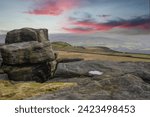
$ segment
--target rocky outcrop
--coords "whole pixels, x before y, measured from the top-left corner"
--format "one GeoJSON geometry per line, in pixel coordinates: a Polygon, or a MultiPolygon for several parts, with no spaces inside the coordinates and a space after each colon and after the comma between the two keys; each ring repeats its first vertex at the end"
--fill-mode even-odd
{"type": "Polygon", "coordinates": [[[56,65],[56,55],[53,51],[51,45],[51,44],[48,40],[48,33],[47,29],[36,29],[28,28],[24,28],[22,29],[14,30],[7,33],[6,40],[6,45],[4,45],[0,47],[1,53],[3,60],[3,64],[2,68],[4,72],[8,74],[8,78],[11,80],[20,81],[34,81],[43,82],[49,80],[53,75],[55,71],[56,65]]]}
{"type": "Polygon", "coordinates": [[[78,85],[75,87],[69,89],[65,89],[52,93],[35,97],[29,98],[32,99],[40,99],[45,100],[56,99],[63,99],[61,100],[67,99],[71,100],[75,99],[79,100],[98,100],[102,99],[107,100],[107,99],[116,100],[126,100],[133,99],[131,100],[140,99],[150,99],[150,85],[148,81],[150,70],[150,63],[138,62],[111,62],[105,61],[107,62],[97,61],[78,61],[80,62],[61,63],[58,67],[56,74],[60,73],[59,76],[51,80],[51,82],[76,82],[78,85]],[[104,73],[101,75],[92,76],[87,76],[87,74],[89,70],[94,70],[101,71],[104,73]],[[71,77],[72,72],[74,75],[74,77],[71,77]],[[66,77],[62,77],[63,74],[66,77]]]}
{"type": "Polygon", "coordinates": [[[6,44],[17,43],[21,42],[36,41],[41,42],[48,41],[48,30],[46,29],[41,29],[25,28],[21,28],[23,29],[19,29],[13,30],[7,33],[7,35],[5,41],[6,44]]]}

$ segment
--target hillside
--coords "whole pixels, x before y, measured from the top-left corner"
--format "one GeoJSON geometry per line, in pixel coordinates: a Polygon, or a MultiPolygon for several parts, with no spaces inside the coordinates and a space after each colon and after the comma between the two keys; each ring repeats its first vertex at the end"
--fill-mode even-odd
{"type": "Polygon", "coordinates": [[[72,45],[65,42],[52,42],[52,46],[54,50],[58,53],[59,53],[59,58],[84,58],[86,60],[95,60],[112,61],[133,61],[133,62],[137,61],[150,62],[150,56],[149,54],[145,54],[129,53],[115,51],[110,49],[111,48],[104,47],[100,47],[98,46],[94,47],[90,47],[74,46],[70,46],[72,45]]]}

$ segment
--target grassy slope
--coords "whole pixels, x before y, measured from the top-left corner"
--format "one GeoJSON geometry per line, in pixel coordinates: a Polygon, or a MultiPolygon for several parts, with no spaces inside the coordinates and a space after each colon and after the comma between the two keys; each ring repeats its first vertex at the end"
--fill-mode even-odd
{"type": "Polygon", "coordinates": [[[118,52],[110,49],[106,47],[78,47],[72,46],[69,44],[65,42],[53,42],[52,45],[54,50],[58,52],[59,54],[59,58],[83,58],[87,60],[98,60],[115,61],[130,61],[135,62],[137,61],[150,62],[150,55],[148,54],[138,54],[130,53],[118,52]]]}

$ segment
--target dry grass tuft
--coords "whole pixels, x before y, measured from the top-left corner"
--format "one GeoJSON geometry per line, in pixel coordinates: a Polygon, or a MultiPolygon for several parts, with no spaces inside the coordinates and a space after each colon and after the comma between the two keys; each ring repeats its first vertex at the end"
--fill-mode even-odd
{"type": "Polygon", "coordinates": [[[27,98],[48,93],[61,89],[72,87],[78,85],[75,83],[68,83],[60,82],[48,83],[44,83],[28,82],[12,82],[8,81],[0,80],[0,99],[5,100],[18,100],[27,98]]]}

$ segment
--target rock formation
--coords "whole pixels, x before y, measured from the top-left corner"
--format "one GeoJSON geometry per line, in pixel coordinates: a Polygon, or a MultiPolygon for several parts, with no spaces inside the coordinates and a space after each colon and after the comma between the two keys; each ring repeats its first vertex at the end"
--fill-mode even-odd
{"type": "Polygon", "coordinates": [[[17,43],[21,42],[36,41],[41,42],[48,41],[48,30],[46,29],[39,29],[27,28],[23,28],[21,29],[13,30],[7,33],[7,35],[5,41],[6,44],[17,43]]]}
{"type": "Polygon", "coordinates": [[[51,80],[51,82],[75,82],[79,85],[68,90],[69,89],[63,89],[56,92],[30,98],[28,99],[45,100],[54,100],[52,99],[58,100],[62,99],[62,100],[66,99],[73,100],[98,100],[102,99],[106,100],[109,99],[113,100],[118,99],[127,100],[132,99],[142,99],[146,100],[146,99],[150,100],[150,63],[138,62],[120,62],[98,61],[79,61],[77,62],[63,63],[59,63],[57,67],[56,73],[57,77],[51,80]],[[89,70],[95,70],[103,72],[103,74],[101,75],[89,76],[87,75],[89,70]]]}
{"type": "MultiPolygon", "coordinates": [[[[50,42],[48,40],[48,30],[46,29],[36,29],[28,28],[24,28],[22,29],[14,30],[7,33],[6,40],[5,39],[6,44],[0,47],[1,53],[3,60],[3,64],[2,68],[4,72],[8,74],[8,78],[11,80],[20,81],[35,81],[42,82],[46,81],[50,79],[54,73],[55,69],[56,58],[55,54],[52,49],[50,42]]],[[[2,60],[0,58],[0,65],[2,60]]]]}
{"type": "Polygon", "coordinates": [[[2,64],[3,60],[0,52],[0,80],[7,80],[8,79],[8,75],[5,73],[4,72],[1,67],[2,67],[2,64]]]}

